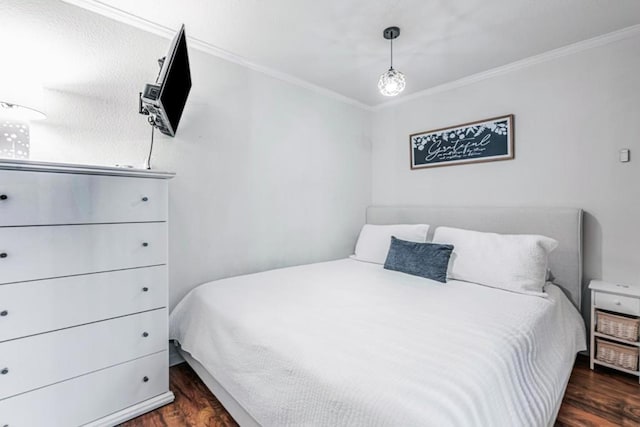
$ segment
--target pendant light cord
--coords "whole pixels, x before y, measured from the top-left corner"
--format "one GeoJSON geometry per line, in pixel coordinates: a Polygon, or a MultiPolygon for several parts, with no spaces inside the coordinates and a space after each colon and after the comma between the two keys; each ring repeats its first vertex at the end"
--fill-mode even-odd
{"type": "Polygon", "coordinates": [[[390,39],[391,46],[390,53],[391,51],[390,65],[391,63],[390,69],[393,69],[393,38],[390,39]]]}

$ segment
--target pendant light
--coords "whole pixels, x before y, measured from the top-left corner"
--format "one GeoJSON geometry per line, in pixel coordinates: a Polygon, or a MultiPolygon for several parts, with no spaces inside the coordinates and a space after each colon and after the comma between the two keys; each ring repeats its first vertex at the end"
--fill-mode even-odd
{"type": "Polygon", "coordinates": [[[378,88],[381,94],[385,96],[396,96],[404,90],[406,83],[404,74],[398,71],[393,68],[393,40],[397,38],[400,34],[400,30],[399,27],[388,27],[383,32],[384,38],[390,40],[391,52],[391,62],[389,70],[380,76],[378,83],[378,88]]]}

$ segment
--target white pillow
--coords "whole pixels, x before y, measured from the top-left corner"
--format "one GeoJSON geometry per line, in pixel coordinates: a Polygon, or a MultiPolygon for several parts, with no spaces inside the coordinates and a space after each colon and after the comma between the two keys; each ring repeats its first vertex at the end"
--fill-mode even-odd
{"type": "Polygon", "coordinates": [[[361,261],[384,264],[391,244],[391,235],[403,240],[422,243],[426,242],[429,225],[421,224],[371,225],[373,224],[365,224],[362,228],[355,249],[355,255],[351,257],[361,261]]]}
{"type": "Polygon", "coordinates": [[[543,289],[546,279],[549,253],[557,247],[558,242],[548,237],[537,235],[506,235],[443,227],[438,227],[435,232],[433,243],[441,243],[452,244],[454,248],[449,265],[448,278],[466,281],[520,293],[539,295],[545,296],[543,289]]]}

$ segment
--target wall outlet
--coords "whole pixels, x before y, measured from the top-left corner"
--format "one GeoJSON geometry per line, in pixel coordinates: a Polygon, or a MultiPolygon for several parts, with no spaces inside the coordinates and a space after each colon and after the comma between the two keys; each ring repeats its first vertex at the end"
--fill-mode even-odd
{"type": "Polygon", "coordinates": [[[624,163],[625,162],[629,162],[630,160],[630,150],[628,149],[621,149],[619,152],[619,161],[624,163]]]}

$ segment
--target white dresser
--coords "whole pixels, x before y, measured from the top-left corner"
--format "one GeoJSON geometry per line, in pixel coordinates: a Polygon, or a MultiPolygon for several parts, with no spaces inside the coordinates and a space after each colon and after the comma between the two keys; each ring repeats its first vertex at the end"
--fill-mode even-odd
{"type": "Polygon", "coordinates": [[[168,378],[168,291],[167,262],[168,181],[174,174],[154,171],[6,160],[0,160],[0,427],[112,426],[174,400],[168,378]]]}

